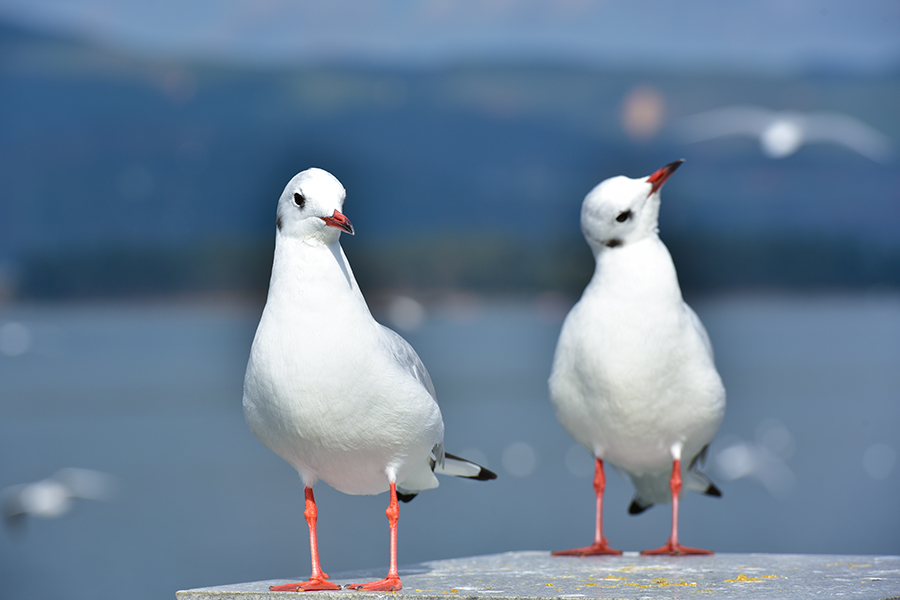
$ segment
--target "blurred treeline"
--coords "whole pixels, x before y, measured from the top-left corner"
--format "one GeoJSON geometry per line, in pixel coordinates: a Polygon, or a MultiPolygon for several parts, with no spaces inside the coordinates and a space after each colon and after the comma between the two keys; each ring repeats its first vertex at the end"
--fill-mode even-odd
{"type": "Polygon", "coordinates": [[[679,157],[689,160],[665,188],[660,232],[675,258],[684,287],[692,291],[771,288],[813,289],[900,286],[900,159],[883,165],[836,146],[809,146],[778,162],[763,157],[754,141],[740,138],[686,145],[670,126],[683,117],[729,104],[754,104],[776,109],[843,111],[857,116],[896,140],[900,139],[900,73],[873,75],[810,70],[797,76],[736,73],[611,71],[584,65],[452,65],[425,71],[354,65],[323,65],[264,70],[236,66],[163,62],[122,56],[74,39],[60,39],[0,25],[0,297],[15,299],[160,295],[213,292],[263,293],[267,285],[273,244],[275,203],[287,179],[309,165],[333,171],[349,191],[345,211],[359,233],[342,241],[364,289],[466,289],[506,293],[558,290],[577,295],[591,275],[592,259],[578,228],[579,206],[587,190],[610,175],[642,176],[679,157]],[[657,99],[645,128],[628,124],[628,102],[636,97],[657,99]]]}

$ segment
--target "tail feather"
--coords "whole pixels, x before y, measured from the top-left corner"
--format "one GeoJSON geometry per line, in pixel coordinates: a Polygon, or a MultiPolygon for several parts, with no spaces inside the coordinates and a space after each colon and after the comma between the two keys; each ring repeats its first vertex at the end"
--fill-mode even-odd
{"type": "Polygon", "coordinates": [[[483,481],[496,479],[497,475],[488,469],[470,461],[449,453],[445,453],[443,464],[437,463],[434,468],[434,472],[441,474],[467,478],[483,481]]]}
{"type": "MultiPolygon", "coordinates": [[[[692,460],[688,469],[684,476],[684,488],[714,497],[722,497],[722,492],[711,481],[705,474],[698,470],[699,466],[705,459],[708,447],[704,447],[700,454],[692,460]]],[[[640,514],[655,504],[636,493],[628,509],[628,513],[633,515],[640,514]]]]}
{"type": "Polygon", "coordinates": [[[402,482],[397,484],[397,499],[403,502],[410,502],[420,491],[437,487],[438,483],[433,474],[451,475],[483,481],[497,479],[497,474],[475,463],[449,453],[443,453],[443,461],[432,459],[402,482]]]}

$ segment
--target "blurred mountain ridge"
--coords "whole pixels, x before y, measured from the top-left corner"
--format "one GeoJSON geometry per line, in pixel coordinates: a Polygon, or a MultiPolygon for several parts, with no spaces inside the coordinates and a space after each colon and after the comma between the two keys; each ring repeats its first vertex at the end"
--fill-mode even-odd
{"type": "Polygon", "coordinates": [[[0,22],[0,285],[12,299],[265,289],[271,255],[275,203],[287,179],[309,165],[332,171],[349,190],[345,208],[359,235],[342,241],[366,288],[470,288],[497,291],[560,289],[576,293],[591,274],[591,259],[577,226],[581,200],[596,183],[612,175],[642,176],[679,157],[689,161],[665,189],[660,227],[687,288],[708,291],[738,287],[852,287],[900,284],[900,160],[881,165],[836,146],[809,146],[781,161],[764,158],[753,141],[738,138],[687,145],[672,135],[670,124],[682,117],[732,103],[763,105],[773,109],[826,110],[850,113],[900,141],[900,73],[877,77],[816,69],[801,77],[715,72],[632,72],[556,64],[462,64],[430,70],[343,64],[260,69],[220,64],[185,64],[127,56],[77,39],[36,33],[0,22]],[[637,133],[626,126],[629,101],[655,97],[659,123],[637,133]]]}

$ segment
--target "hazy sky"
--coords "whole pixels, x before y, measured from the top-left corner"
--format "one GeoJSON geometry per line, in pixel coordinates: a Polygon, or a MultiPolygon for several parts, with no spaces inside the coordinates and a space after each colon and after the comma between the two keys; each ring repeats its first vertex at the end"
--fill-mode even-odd
{"type": "Polygon", "coordinates": [[[561,59],[627,66],[646,65],[789,70],[811,64],[877,71],[900,66],[900,3],[896,0],[757,0],[741,3],[718,0],[606,0],[560,0],[549,2],[530,0],[169,0],[0,0],[0,18],[47,30],[79,33],[100,42],[158,56],[223,58],[260,63],[311,62],[323,60],[365,59],[380,63],[423,64],[486,58],[561,59]]]}

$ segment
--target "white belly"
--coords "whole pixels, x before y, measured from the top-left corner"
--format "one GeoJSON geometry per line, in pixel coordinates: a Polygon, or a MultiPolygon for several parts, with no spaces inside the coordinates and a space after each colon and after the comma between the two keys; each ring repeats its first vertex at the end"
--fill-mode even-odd
{"type": "Polygon", "coordinates": [[[679,324],[654,323],[644,331],[632,329],[619,336],[620,328],[609,327],[610,335],[604,335],[604,328],[594,327],[587,336],[577,313],[564,324],[550,380],[551,398],[559,421],[575,440],[603,459],[633,474],[641,475],[671,470],[673,445],[682,444],[682,458],[689,460],[711,441],[724,415],[724,389],[711,358],[702,346],[700,339],[693,340],[687,335],[666,334],[662,328],[679,324]]]}
{"type": "Polygon", "coordinates": [[[364,351],[376,342],[371,339],[358,339],[330,352],[285,336],[279,337],[285,341],[282,347],[260,344],[268,350],[265,358],[252,351],[244,387],[244,413],[251,430],[268,447],[297,469],[307,486],[320,479],[342,492],[353,494],[376,494],[388,490],[391,478],[399,482],[426,462],[433,448],[443,438],[443,425],[437,403],[419,382],[378,353],[364,351]]]}

